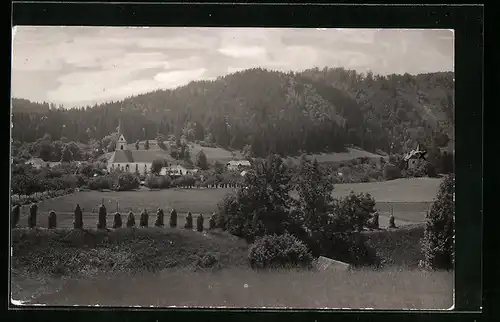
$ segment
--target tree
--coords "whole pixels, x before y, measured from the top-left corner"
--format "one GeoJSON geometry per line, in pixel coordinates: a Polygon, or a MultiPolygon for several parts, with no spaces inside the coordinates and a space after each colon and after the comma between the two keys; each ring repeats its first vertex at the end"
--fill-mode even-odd
{"type": "Polygon", "coordinates": [[[250,159],[254,157],[254,152],[253,154],[252,146],[248,144],[244,146],[242,150],[243,157],[246,159],[250,159]]]}
{"type": "Polygon", "coordinates": [[[299,206],[304,215],[303,222],[307,229],[313,232],[322,232],[328,220],[328,209],[331,205],[333,200],[331,194],[333,190],[333,184],[326,173],[320,169],[319,165],[316,159],[312,162],[305,158],[302,158],[295,187],[299,194],[299,206]]]}
{"type": "Polygon", "coordinates": [[[333,223],[336,231],[356,231],[360,232],[369,225],[369,222],[375,212],[375,199],[369,194],[362,194],[364,193],[354,194],[352,191],[348,196],[340,199],[336,203],[333,207],[334,222],[333,223]]]}
{"type": "Polygon", "coordinates": [[[196,158],[196,166],[200,168],[202,170],[207,170],[208,168],[208,161],[206,156],[203,150],[200,150],[197,155],[196,158]]]}
{"type": "Polygon", "coordinates": [[[151,172],[156,175],[159,175],[163,167],[166,166],[166,160],[162,158],[158,158],[154,159],[151,165],[151,172]]]}
{"type": "Polygon", "coordinates": [[[149,150],[150,146],[149,148],[149,140],[146,140],[144,144],[144,148],[145,150],[149,150]]]}
{"type": "Polygon", "coordinates": [[[454,226],[455,206],[454,202],[455,186],[455,179],[454,175],[449,175],[445,177],[440,186],[436,199],[432,205],[426,217],[426,226],[422,243],[422,250],[424,254],[424,261],[425,267],[432,269],[444,269],[446,270],[453,269],[454,259],[454,226]]]}
{"type": "Polygon", "coordinates": [[[68,163],[72,161],[74,161],[73,154],[69,146],[65,146],[62,152],[61,161],[61,162],[65,162],[68,163]]]}
{"type": "Polygon", "coordinates": [[[246,238],[248,241],[252,241],[258,236],[269,234],[282,234],[286,232],[286,228],[289,223],[288,210],[290,202],[290,178],[287,170],[281,158],[276,155],[269,155],[265,162],[257,163],[254,168],[248,171],[244,178],[243,186],[237,190],[234,196],[229,196],[223,200],[219,207],[223,223],[226,229],[232,234],[246,238]]]}
{"type": "Polygon", "coordinates": [[[164,143],[165,139],[163,135],[164,134],[158,133],[156,138],[158,147],[159,147],[164,150],[166,149],[166,147],[164,143]]]}
{"type": "Polygon", "coordinates": [[[184,148],[183,158],[184,162],[186,162],[188,164],[192,164],[191,154],[189,148],[186,146],[185,150],[184,148]]]}

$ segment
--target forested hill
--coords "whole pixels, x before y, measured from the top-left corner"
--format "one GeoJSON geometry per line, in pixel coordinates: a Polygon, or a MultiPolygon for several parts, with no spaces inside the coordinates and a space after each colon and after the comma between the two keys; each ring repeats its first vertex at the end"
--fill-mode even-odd
{"type": "Polygon", "coordinates": [[[370,74],[362,74],[340,68],[330,69],[313,69],[298,73],[282,73],[258,68],[247,70],[209,81],[192,82],[185,86],[172,90],[161,90],[128,98],[123,101],[106,103],[90,107],[70,109],[47,109],[47,103],[41,104],[17,99],[13,99],[13,138],[22,142],[34,142],[48,133],[54,141],[66,136],[67,140],[85,142],[91,139],[99,140],[115,131],[121,116],[124,135],[130,142],[146,139],[154,139],[157,134],[183,136],[191,140],[210,141],[224,148],[241,149],[248,143],[257,157],[272,151],[285,155],[297,154],[301,151],[308,152],[341,151],[349,143],[370,151],[400,152],[413,147],[416,142],[431,143],[442,146],[453,136],[454,105],[453,98],[453,72],[445,72],[416,75],[393,75],[385,77],[370,74]]]}

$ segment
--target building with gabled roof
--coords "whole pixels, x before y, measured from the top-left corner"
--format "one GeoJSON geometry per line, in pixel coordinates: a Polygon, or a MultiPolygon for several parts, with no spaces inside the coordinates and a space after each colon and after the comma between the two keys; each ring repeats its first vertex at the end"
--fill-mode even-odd
{"type": "Polygon", "coordinates": [[[227,169],[231,171],[233,171],[240,170],[240,171],[251,167],[251,163],[247,160],[230,160],[226,165],[227,169]]]}
{"type": "Polygon", "coordinates": [[[412,169],[417,168],[421,161],[425,160],[424,157],[427,152],[422,150],[420,150],[420,144],[418,144],[416,149],[411,151],[405,155],[404,160],[407,164],[408,169],[412,169]]]}
{"type": "Polygon", "coordinates": [[[118,139],[115,150],[110,156],[108,160],[107,168],[109,172],[113,171],[118,168],[124,171],[145,175],[150,171],[152,163],[156,159],[164,159],[170,162],[171,158],[169,154],[161,150],[131,149],[128,148],[126,140],[121,130],[121,120],[118,129],[118,139]]]}

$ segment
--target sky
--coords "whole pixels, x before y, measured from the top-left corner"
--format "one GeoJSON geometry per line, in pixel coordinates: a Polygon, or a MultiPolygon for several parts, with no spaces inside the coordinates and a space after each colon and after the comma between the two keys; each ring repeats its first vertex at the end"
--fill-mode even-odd
{"type": "Polygon", "coordinates": [[[343,29],[203,28],[164,27],[148,28],[102,27],[57,27],[23,26],[13,28],[11,93],[13,97],[52,102],[68,108],[115,100],[159,89],[172,89],[196,80],[209,80],[245,69],[258,67],[286,72],[303,70],[315,67],[342,67],[363,72],[370,70],[376,74],[412,74],[454,70],[454,34],[452,30],[343,29]]]}

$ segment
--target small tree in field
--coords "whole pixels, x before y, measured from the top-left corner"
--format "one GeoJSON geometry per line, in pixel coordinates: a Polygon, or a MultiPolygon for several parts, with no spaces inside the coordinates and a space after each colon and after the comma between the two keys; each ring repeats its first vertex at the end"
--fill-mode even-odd
{"type": "Polygon", "coordinates": [[[444,269],[446,270],[453,269],[454,259],[454,223],[455,207],[453,198],[455,190],[455,180],[454,175],[448,175],[443,181],[440,186],[436,199],[432,205],[430,210],[427,214],[426,221],[426,227],[422,244],[422,248],[424,255],[424,267],[431,269],[444,269]]]}
{"type": "Polygon", "coordinates": [[[77,204],[75,209],[74,212],[74,221],[73,223],[74,229],[82,229],[83,227],[83,216],[82,211],[80,208],[79,204],[77,204]]]}
{"type": "Polygon", "coordinates": [[[162,209],[158,209],[157,213],[157,217],[155,222],[155,226],[158,227],[163,227],[164,225],[164,213],[162,209]]]}
{"type": "Polygon", "coordinates": [[[212,215],[209,220],[209,229],[211,230],[216,228],[216,215],[215,213],[213,214],[212,215]]]}
{"type": "Polygon", "coordinates": [[[135,217],[132,211],[130,211],[128,215],[127,222],[126,224],[127,228],[131,228],[135,226],[135,217]]]}
{"type": "Polygon", "coordinates": [[[207,170],[208,168],[208,161],[206,156],[202,149],[201,151],[200,149],[196,157],[196,166],[200,168],[202,170],[207,170]]]}
{"type": "Polygon", "coordinates": [[[193,220],[191,212],[188,212],[186,219],[185,227],[183,228],[188,229],[193,229],[193,220]]]}
{"type": "Polygon", "coordinates": [[[105,229],[106,227],[106,221],[107,211],[105,206],[103,205],[105,204],[101,204],[99,207],[98,217],[98,221],[97,228],[100,229],[105,229]]]}
{"type": "Polygon", "coordinates": [[[169,224],[171,228],[173,228],[177,227],[177,213],[175,209],[172,209],[171,213],[170,214],[170,219],[169,224]]]}
{"type": "Polygon", "coordinates": [[[200,214],[197,218],[197,230],[198,232],[202,232],[203,230],[204,219],[202,214],[200,214]]]}
{"type": "Polygon", "coordinates": [[[30,213],[28,219],[28,224],[29,228],[33,228],[36,227],[37,215],[37,211],[38,207],[37,207],[36,203],[33,203],[30,208],[30,213]]]}
{"type": "Polygon", "coordinates": [[[121,214],[118,212],[116,212],[114,216],[113,228],[115,229],[120,228],[122,227],[122,223],[121,214]]]}
{"type": "Polygon", "coordinates": [[[143,209],[140,216],[140,226],[143,227],[148,227],[149,217],[149,216],[146,209],[143,209]]]}
{"type": "Polygon", "coordinates": [[[48,229],[53,229],[57,227],[57,220],[55,211],[51,211],[48,216],[48,229]]]}
{"type": "Polygon", "coordinates": [[[165,165],[165,160],[161,158],[154,159],[151,165],[151,171],[153,174],[158,175],[161,171],[161,170],[165,165]]]}
{"type": "Polygon", "coordinates": [[[18,223],[19,223],[20,215],[20,207],[17,203],[12,209],[11,214],[11,227],[13,228],[17,227],[18,223]]]}

